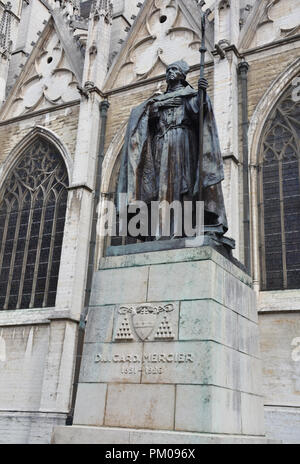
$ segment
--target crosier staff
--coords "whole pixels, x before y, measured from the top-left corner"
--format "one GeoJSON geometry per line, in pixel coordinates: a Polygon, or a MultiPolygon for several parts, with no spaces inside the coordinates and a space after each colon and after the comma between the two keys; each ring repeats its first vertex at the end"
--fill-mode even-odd
{"type": "Polygon", "coordinates": [[[206,18],[212,12],[208,8],[205,12],[201,9],[205,4],[205,0],[195,0],[200,7],[201,15],[201,46],[199,51],[201,56],[200,63],[200,76],[198,88],[199,96],[199,188],[199,200],[203,202],[203,189],[201,184],[203,177],[203,154],[204,138],[203,134],[204,122],[204,100],[205,94],[208,84],[204,77],[205,61],[205,55],[207,50],[205,44],[206,18]]]}

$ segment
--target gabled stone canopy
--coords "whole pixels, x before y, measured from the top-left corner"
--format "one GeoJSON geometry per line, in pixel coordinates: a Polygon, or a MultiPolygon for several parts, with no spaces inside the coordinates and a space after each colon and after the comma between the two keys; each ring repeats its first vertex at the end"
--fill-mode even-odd
{"type": "Polygon", "coordinates": [[[288,37],[295,35],[300,33],[300,4],[299,0],[257,0],[249,16],[248,17],[240,38],[240,48],[244,50],[257,47],[288,37]]]}
{"type": "MultiPolygon", "coordinates": [[[[194,0],[150,0],[145,2],[132,27],[126,42],[113,63],[106,82],[106,89],[119,87],[150,78],[163,74],[170,63],[184,58],[191,66],[199,63],[200,31],[201,17],[199,8],[194,0]]],[[[207,34],[207,45],[209,51],[213,49],[213,26],[209,22],[207,34]]],[[[207,60],[212,59],[211,55],[207,52],[207,60]]]]}
{"type": "Polygon", "coordinates": [[[2,110],[1,120],[19,116],[31,112],[46,108],[50,108],[54,106],[78,99],[80,96],[77,87],[80,83],[80,79],[82,74],[82,68],[75,68],[74,64],[75,60],[69,60],[70,48],[68,53],[66,52],[65,45],[62,34],[58,32],[53,19],[50,19],[32,53],[23,69],[2,110]]]}

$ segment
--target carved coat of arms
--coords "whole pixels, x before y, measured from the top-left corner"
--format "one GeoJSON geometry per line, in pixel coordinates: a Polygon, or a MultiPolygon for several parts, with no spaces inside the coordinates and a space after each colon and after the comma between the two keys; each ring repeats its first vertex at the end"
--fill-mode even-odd
{"type": "Polygon", "coordinates": [[[173,304],[159,305],[148,304],[146,303],[141,305],[124,305],[119,307],[118,314],[119,316],[117,329],[115,339],[116,341],[127,340],[132,340],[135,338],[130,327],[132,327],[137,337],[143,341],[147,340],[156,328],[155,339],[162,339],[169,340],[174,339],[174,335],[172,325],[168,317],[168,313],[174,312],[175,308],[173,304]],[[158,317],[160,316],[159,326],[157,328],[158,322],[158,317]]]}

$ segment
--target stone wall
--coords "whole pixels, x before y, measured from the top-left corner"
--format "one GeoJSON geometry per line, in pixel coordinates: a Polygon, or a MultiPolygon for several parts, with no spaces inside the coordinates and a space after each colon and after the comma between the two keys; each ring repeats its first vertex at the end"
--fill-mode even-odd
{"type": "Polygon", "coordinates": [[[75,345],[77,326],[76,322],[56,321],[55,309],[36,310],[32,311],[27,310],[29,318],[25,321],[21,311],[15,311],[14,317],[7,318],[7,311],[1,311],[0,330],[0,367],[1,371],[0,392],[0,426],[1,434],[0,443],[50,443],[52,425],[65,423],[66,418],[70,408],[70,393],[75,355],[75,345]]]}
{"type": "MultiPolygon", "coordinates": [[[[23,138],[33,129],[37,126],[43,127],[54,133],[62,142],[66,147],[71,157],[73,158],[75,152],[77,131],[79,111],[79,105],[72,106],[67,106],[61,109],[59,108],[52,112],[44,111],[32,116],[21,117],[17,119],[0,123],[0,163],[4,162],[10,153],[23,138]]],[[[1,175],[1,163],[0,165],[0,177],[1,175]]]]}
{"type": "MultiPolygon", "coordinates": [[[[246,55],[246,59],[250,65],[249,72],[249,90],[248,94],[249,100],[249,120],[254,112],[257,105],[274,80],[294,61],[299,57],[300,49],[300,41],[285,46],[277,47],[270,50],[263,50],[253,55],[246,55]]],[[[270,105],[274,104],[276,102],[270,102],[270,105]]]]}
{"type": "MultiPolygon", "coordinates": [[[[64,257],[63,274],[59,280],[60,306],[56,308],[8,312],[0,311],[0,442],[47,442],[50,438],[50,430],[54,423],[64,423],[69,407],[78,315],[81,308],[82,288],[74,282],[75,269],[80,261],[83,283],[85,271],[86,249],[79,242],[88,241],[89,215],[92,193],[86,189],[84,193],[76,191],[70,192],[68,214],[69,233],[64,244],[64,257]],[[76,246],[80,251],[76,256],[76,246]],[[2,376],[2,369],[7,373],[2,376]]],[[[253,264],[254,282],[258,295],[258,304],[260,311],[261,348],[264,366],[264,388],[267,436],[290,441],[299,441],[300,431],[300,412],[299,361],[295,361],[292,354],[295,347],[292,343],[300,334],[300,291],[259,293],[259,266],[254,257],[253,264]]],[[[81,110],[83,123],[78,133],[79,102],[49,110],[45,109],[33,115],[22,116],[5,122],[0,122],[0,185],[14,159],[12,155],[14,149],[36,126],[45,128],[64,146],[70,158],[68,167],[71,175],[72,163],[77,148],[77,173],[88,172],[91,178],[94,173],[94,157],[88,151],[97,146],[98,133],[90,134],[91,140],[86,144],[88,130],[86,116],[97,110],[98,100],[94,99],[94,110],[81,110]]],[[[287,39],[277,44],[269,43],[267,31],[264,38],[260,32],[259,45],[263,41],[266,45],[246,52],[245,57],[249,64],[249,118],[250,122],[261,100],[277,77],[299,57],[300,40],[287,39]]],[[[114,152],[120,153],[120,140],[131,110],[156,92],[165,90],[164,75],[118,89],[106,88],[110,105],[107,124],[105,151],[109,156],[114,152]]],[[[12,35],[15,46],[19,51],[12,59],[8,86],[12,85],[16,75],[21,73],[20,63],[24,64],[27,59],[25,52],[31,52],[33,45],[38,39],[38,32],[43,30],[43,20],[49,18],[49,14],[39,0],[33,0],[29,6],[20,0],[13,2],[16,14],[22,2],[25,7],[21,25],[14,16],[12,35]]],[[[241,156],[242,152],[241,119],[239,125],[239,146],[235,164],[228,158],[225,163],[224,191],[228,207],[228,215],[234,218],[240,213],[238,241],[239,257],[243,261],[243,189],[241,156]]],[[[137,13],[136,0],[126,0],[126,8],[119,20],[115,19],[111,43],[111,52],[119,48],[118,39],[127,35],[123,31],[126,16],[128,21],[132,12],[137,13]]],[[[216,73],[212,61],[205,70],[210,86],[208,91],[212,99],[217,91],[214,83],[216,73]]],[[[257,214],[256,195],[256,180],[250,171],[252,205],[251,220],[255,221],[257,214]]],[[[257,225],[252,226],[252,248],[257,251],[257,225]]],[[[193,70],[187,80],[197,88],[198,70],[193,70]]],[[[219,82],[224,83],[220,62],[218,78],[219,82]]],[[[75,184],[85,184],[79,175],[75,184]]],[[[269,103],[271,109],[276,100],[277,94],[269,103]]],[[[226,143],[226,128],[221,133],[226,143]]],[[[120,0],[118,4],[121,11],[124,2],[120,0]]],[[[282,7],[285,2],[280,1],[276,8],[282,7]]],[[[0,0],[0,16],[4,2],[0,0]]],[[[109,179],[104,179],[105,185],[109,185],[109,179]]],[[[94,112],[92,120],[98,119],[94,112]]],[[[112,156],[112,164],[117,158],[112,156]]],[[[114,188],[114,179],[110,186],[114,188]]]]}
{"type": "Polygon", "coordinates": [[[300,359],[299,355],[300,327],[300,311],[286,312],[282,311],[265,314],[261,314],[259,319],[260,327],[260,332],[261,348],[263,363],[263,391],[265,399],[265,411],[266,429],[269,437],[282,440],[286,443],[299,443],[300,431],[300,359]]]}
{"type": "MultiPolygon", "coordinates": [[[[296,347],[292,345],[293,340],[300,336],[300,306],[298,301],[300,296],[300,290],[291,291],[263,292],[258,293],[258,301],[261,351],[263,363],[263,391],[265,399],[265,416],[267,436],[276,439],[280,439],[287,443],[299,443],[300,431],[300,387],[299,382],[300,370],[300,363],[294,360],[292,354],[296,347]]],[[[298,41],[262,49],[246,54],[246,60],[250,64],[248,89],[249,107],[249,122],[257,110],[259,103],[274,82],[299,56],[300,42],[298,41]]],[[[252,209],[251,214],[252,230],[253,270],[254,280],[257,291],[259,292],[259,263],[256,257],[259,257],[258,245],[259,241],[257,221],[257,181],[255,168],[251,168],[250,172],[252,209]]],[[[273,93],[271,100],[266,102],[269,112],[282,92],[273,93]]],[[[249,152],[255,156],[251,143],[254,139],[250,138],[249,152]]],[[[242,178],[240,184],[241,209],[242,207],[242,178]]],[[[253,164],[257,161],[252,157],[248,164],[253,164]]],[[[241,129],[240,130],[240,150],[242,150],[241,129]]]]}
{"type": "MultiPolygon", "coordinates": [[[[27,310],[0,311],[0,438],[0,443],[50,443],[52,427],[56,424],[64,424],[70,409],[70,403],[77,333],[77,320],[72,320],[68,308],[61,312],[59,307],[27,310]]],[[[51,111],[45,111],[0,123],[0,185],[18,153],[14,148],[36,130],[36,135],[42,133],[44,128],[47,135],[60,142],[68,154],[67,165],[70,175],[72,171],[72,160],[75,151],[79,111],[79,104],[75,104],[51,111]]],[[[62,277],[58,283],[58,288],[64,286],[62,277]]]]}

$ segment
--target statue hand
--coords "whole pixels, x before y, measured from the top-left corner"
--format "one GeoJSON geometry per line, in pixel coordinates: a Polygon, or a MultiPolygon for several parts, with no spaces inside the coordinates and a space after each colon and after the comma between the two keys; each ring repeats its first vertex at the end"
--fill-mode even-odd
{"type": "Polygon", "coordinates": [[[201,90],[206,91],[209,85],[207,80],[204,78],[200,78],[198,82],[198,89],[201,90]]]}

